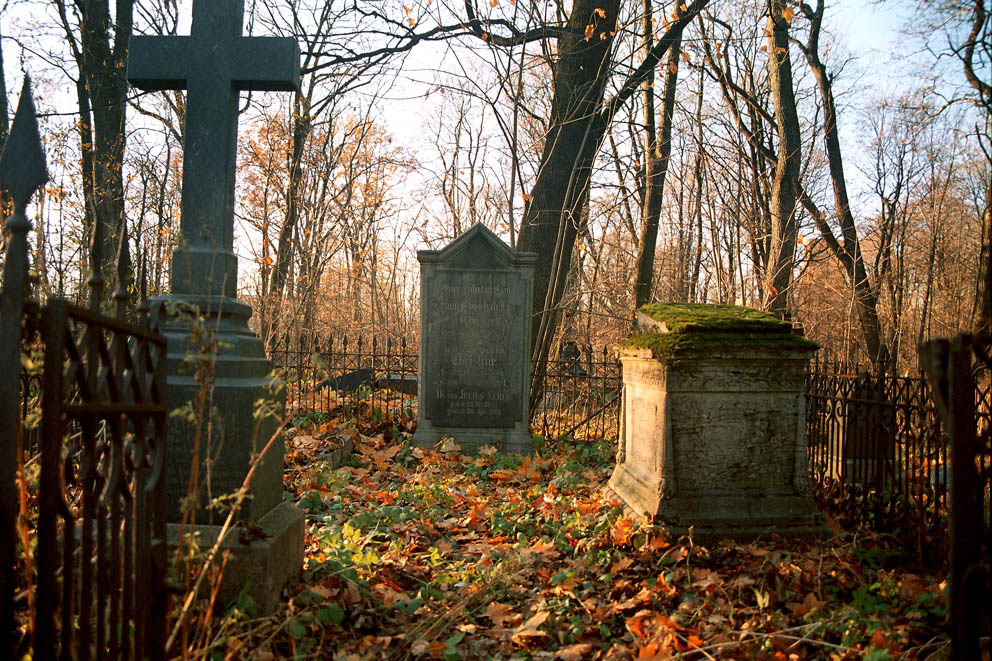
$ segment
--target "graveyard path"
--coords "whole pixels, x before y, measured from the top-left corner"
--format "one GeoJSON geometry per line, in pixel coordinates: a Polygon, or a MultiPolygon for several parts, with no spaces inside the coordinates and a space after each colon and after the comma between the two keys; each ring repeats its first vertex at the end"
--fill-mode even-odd
{"type": "Polygon", "coordinates": [[[377,426],[357,430],[338,420],[301,431],[288,445],[286,488],[308,517],[307,550],[302,582],[287,589],[281,610],[273,618],[252,620],[246,613],[229,614],[215,630],[213,651],[224,650],[230,658],[401,658],[436,659],[529,657],[562,659],[697,658],[923,658],[947,647],[943,576],[904,566],[883,539],[853,538],[821,546],[775,539],[753,544],[699,547],[624,516],[619,503],[605,500],[602,489],[613,467],[612,443],[554,443],[530,459],[485,450],[477,457],[464,456],[451,440],[431,452],[411,447],[390,414],[377,426]],[[335,468],[341,438],[354,442],[353,458],[335,468]]]}

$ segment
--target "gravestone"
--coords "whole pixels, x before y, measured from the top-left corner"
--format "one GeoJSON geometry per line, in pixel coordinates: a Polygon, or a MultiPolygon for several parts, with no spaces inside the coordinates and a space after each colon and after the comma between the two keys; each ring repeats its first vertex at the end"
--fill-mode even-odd
{"type": "Polygon", "coordinates": [[[515,252],[482,224],[477,224],[440,251],[418,251],[418,259],[421,265],[420,376],[418,388],[418,425],[413,440],[420,447],[433,447],[441,438],[450,437],[470,452],[490,443],[508,452],[530,453],[534,446],[529,430],[528,395],[530,372],[531,305],[536,254],[515,252]]]}
{"type": "Polygon", "coordinates": [[[679,535],[692,531],[695,541],[706,544],[726,538],[753,539],[770,533],[799,537],[820,537],[829,533],[809,492],[805,428],[804,368],[817,345],[791,333],[791,326],[767,313],[740,307],[684,304],[657,304],[643,307],[638,315],[638,333],[622,345],[620,355],[623,367],[622,444],[609,488],[639,515],[645,515],[679,535]]]}
{"type": "Polygon", "coordinates": [[[895,455],[896,406],[886,398],[884,377],[872,377],[868,372],[861,372],[850,384],[845,400],[839,408],[840,423],[843,435],[843,484],[883,490],[887,479],[895,479],[895,455]]]}
{"type": "MultiPolygon", "coordinates": [[[[234,201],[239,90],[296,90],[299,86],[299,50],[294,38],[242,37],[243,0],[194,0],[191,36],[143,36],[131,38],[127,78],[132,85],[148,90],[187,89],[181,207],[181,236],[172,256],[171,295],[158,299],[177,306],[196,305],[217,342],[209,412],[198,428],[187,416],[169,416],[169,459],[166,477],[166,508],[169,521],[181,522],[191,467],[197,452],[201,458],[199,491],[196,495],[196,523],[201,546],[214,542],[227,511],[206,508],[211,499],[234,492],[242,485],[253,460],[277,430],[284,406],[280,385],[269,377],[270,369],[261,340],[247,326],[252,308],[236,299],[237,259],[233,251],[234,201]],[[253,415],[259,403],[266,403],[275,414],[257,422],[253,415]]],[[[237,596],[247,581],[253,581],[252,597],[268,612],[275,607],[283,584],[298,574],[302,566],[304,526],[302,511],[282,501],[283,443],[280,437],[257,465],[240,519],[257,524],[263,533],[248,545],[227,541],[233,552],[228,562],[220,595],[221,602],[237,596]]],[[[198,400],[200,384],[194,371],[182,367],[193,326],[179,315],[166,322],[168,405],[171,411],[198,400]]],[[[169,536],[178,536],[178,527],[173,526],[169,536]]]]}

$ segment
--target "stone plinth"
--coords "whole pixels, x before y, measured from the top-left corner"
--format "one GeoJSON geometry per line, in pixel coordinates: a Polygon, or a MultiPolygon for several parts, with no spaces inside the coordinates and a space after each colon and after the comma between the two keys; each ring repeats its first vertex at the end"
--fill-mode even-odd
{"type": "Polygon", "coordinates": [[[630,339],[620,353],[623,369],[622,445],[617,466],[608,486],[634,511],[670,528],[674,534],[692,533],[695,540],[706,543],[726,538],[751,539],[772,533],[789,536],[818,537],[829,533],[808,490],[805,432],[804,367],[816,345],[790,333],[788,327],[761,312],[728,306],[671,305],[655,306],[639,319],[641,334],[630,339]],[[702,314],[706,323],[687,322],[680,314],[702,314]]]}
{"type": "Polygon", "coordinates": [[[419,360],[418,425],[412,442],[426,448],[449,436],[469,451],[490,443],[506,451],[528,453],[534,449],[529,430],[528,395],[530,368],[531,307],[535,254],[514,252],[482,224],[477,224],[441,251],[420,251],[417,256],[421,264],[421,348],[419,360]]]}
{"type": "MultiPolygon", "coordinates": [[[[217,556],[219,565],[224,554],[229,553],[215,604],[222,609],[245,591],[258,605],[262,615],[273,613],[279,603],[283,586],[297,579],[302,565],[296,560],[302,558],[304,552],[305,520],[303,511],[287,503],[280,503],[257,521],[257,527],[251,531],[235,528],[222,542],[217,556]]],[[[198,525],[186,530],[195,536],[200,549],[206,553],[217,541],[222,527],[215,525],[198,525]]],[[[168,547],[173,550],[180,544],[182,528],[179,524],[167,524],[168,547]]],[[[198,597],[209,597],[210,588],[207,584],[198,597]]]]}
{"type": "MultiPolygon", "coordinates": [[[[207,402],[208,414],[197,424],[186,415],[170,415],[168,422],[169,459],[165,477],[165,507],[168,522],[181,522],[183,515],[182,507],[187,495],[194,454],[199,443],[199,488],[196,494],[197,524],[223,523],[228,509],[207,509],[210,500],[234,492],[241,487],[254,456],[263,449],[281,421],[285,398],[283,384],[270,377],[271,366],[265,356],[262,341],[246,326],[251,311],[249,306],[234,298],[190,297],[178,305],[194,304],[205,319],[204,325],[212,331],[219,348],[212,367],[213,379],[207,402]],[[266,401],[270,414],[255,420],[254,412],[259,400],[266,401]]],[[[167,404],[170,411],[186,408],[195,409],[201,389],[194,366],[182,364],[190,347],[191,324],[187,315],[180,315],[165,320],[162,331],[167,340],[167,404]]],[[[258,520],[282,502],[284,442],[280,436],[263,457],[255,471],[241,515],[243,519],[258,520]]],[[[176,304],[175,297],[162,297],[153,301],[162,300],[176,304]]]]}

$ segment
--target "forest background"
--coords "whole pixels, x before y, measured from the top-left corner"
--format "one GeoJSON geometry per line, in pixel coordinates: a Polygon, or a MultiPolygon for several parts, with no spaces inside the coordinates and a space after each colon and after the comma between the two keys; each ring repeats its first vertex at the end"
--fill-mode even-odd
{"type": "MultiPolygon", "coordinates": [[[[270,347],[286,338],[374,335],[417,340],[419,299],[418,249],[440,247],[479,221],[516,248],[540,254],[535,295],[535,356],[548,355],[563,337],[600,348],[628,333],[635,306],[652,300],[732,303],[767,308],[797,322],[835,358],[901,374],[915,370],[918,341],[988,327],[992,316],[989,249],[992,222],[992,35],[984,1],[884,2],[864,7],[832,0],[796,4],[779,0],[711,0],[655,4],[655,0],[471,1],[248,0],[244,34],[294,36],[301,45],[302,84],[299,93],[242,93],[236,223],[240,296],[254,307],[253,325],[270,347]]],[[[125,85],[127,40],[133,34],[188,34],[192,3],[161,0],[6,0],[0,7],[4,79],[0,97],[0,139],[23,74],[32,76],[52,178],[34,208],[32,269],[40,293],[85,300],[91,241],[103,242],[104,272],[122,248],[130,263],[129,287],[142,297],[168,292],[170,254],[178,238],[185,93],[137,91],[125,85]],[[95,238],[90,230],[99,216],[108,232],[95,238]]]]}

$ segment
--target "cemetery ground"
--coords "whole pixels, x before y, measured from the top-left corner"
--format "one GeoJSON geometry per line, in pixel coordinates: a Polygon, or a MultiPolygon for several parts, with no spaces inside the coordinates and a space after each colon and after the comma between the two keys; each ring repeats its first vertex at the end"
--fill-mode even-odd
{"type": "Polygon", "coordinates": [[[614,467],[615,441],[541,440],[534,456],[503,455],[488,447],[471,457],[449,438],[430,451],[409,444],[416,412],[398,402],[371,417],[360,397],[342,408],[341,417],[300,416],[293,420],[286,453],[285,496],[307,512],[306,556],[301,581],[287,587],[277,613],[259,618],[248,598],[212,613],[202,606],[188,617],[177,654],[190,658],[228,659],[327,658],[366,659],[554,658],[562,659],[694,658],[869,659],[946,657],[947,647],[945,573],[915,565],[889,537],[840,531],[827,543],[809,543],[773,537],[746,544],[729,542],[703,547],[665,533],[627,514],[603,489],[614,467]]]}

